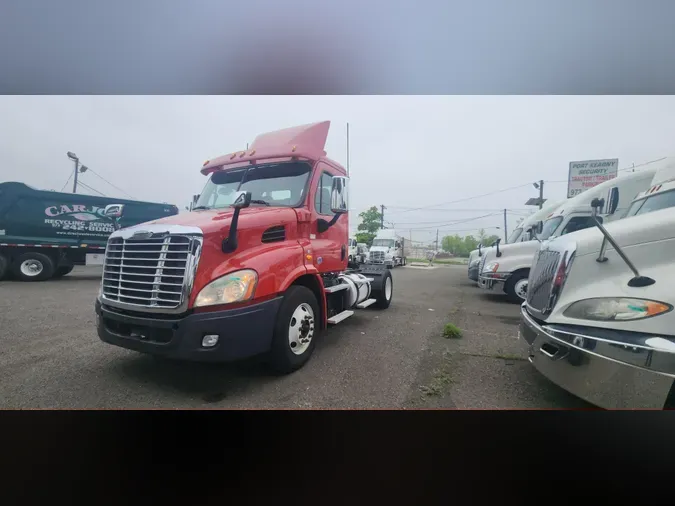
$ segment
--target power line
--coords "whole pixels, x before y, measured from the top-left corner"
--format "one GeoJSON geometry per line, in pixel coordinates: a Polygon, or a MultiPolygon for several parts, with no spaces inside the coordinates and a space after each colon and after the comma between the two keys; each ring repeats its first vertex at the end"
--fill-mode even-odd
{"type": "Polygon", "coordinates": [[[65,188],[71,179],[73,175],[73,172],[71,172],[67,180],[64,184],[60,191],[61,192],[63,192],[65,188]]]}
{"type": "Polygon", "coordinates": [[[81,181],[79,181],[78,184],[82,186],[83,186],[91,191],[95,192],[99,194],[104,197],[106,197],[108,196],[99,191],[89,186],[81,181]]]}
{"type": "Polygon", "coordinates": [[[447,226],[459,224],[468,222],[496,215],[502,213],[493,213],[484,215],[463,220],[460,220],[446,223],[439,225],[434,225],[423,227],[415,228],[395,227],[405,230],[420,230],[437,228],[441,228],[447,226]]]}
{"type": "Polygon", "coordinates": [[[119,191],[123,193],[132,199],[134,199],[134,197],[129,194],[106,179],[93,170],[93,169],[89,168],[88,171],[91,172],[108,184],[119,191]]]}
{"type": "Polygon", "coordinates": [[[445,202],[433,205],[425,206],[401,211],[397,211],[397,213],[411,212],[412,211],[426,209],[433,207],[461,202],[479,198],[520,188],[531,185],[532,183],[523,184],[507,188],[491,192],[466,198],[453,201],[445,202]]]}

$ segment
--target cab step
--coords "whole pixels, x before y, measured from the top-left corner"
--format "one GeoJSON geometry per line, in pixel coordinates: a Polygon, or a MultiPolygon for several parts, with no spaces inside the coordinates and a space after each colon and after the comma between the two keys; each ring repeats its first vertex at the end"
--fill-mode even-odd
{"type": "Polygon", "coordinates": [[[350,310],[346,310],[332,317],[327,319],[327,323],[335,325],[343,321],[348,318],[354,314],[354,311],[350,310]]]}
{"type": "Polygon", "coordinates": [[[348,288],[348,284],[343,283],[335,285],[326,287],[325,288],[325,292],[328,293],[334,293],[348,288]]]}
{"type": "Polygon", "coordinates": [[[364,309],[370,306],[376,302],[376,299],[372,298],[370,298],[356,305],[356,307],[360,309],[364,309]]]}

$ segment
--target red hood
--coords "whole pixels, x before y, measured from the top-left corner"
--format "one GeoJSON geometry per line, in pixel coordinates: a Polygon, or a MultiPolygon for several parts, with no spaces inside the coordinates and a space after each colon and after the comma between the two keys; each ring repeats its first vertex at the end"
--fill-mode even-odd
{"type": "MultiPolygon", "coordinates": [[[[203,210],[175,215],[148,222],[150,224],[168,224],[199,227],[205,235],[222,231],[230,225],[234,210],[228,208],[215,210],[203,210]]],[[[294,209],[289,208],[248,207],[240,212],[238,229],[261,226],[267,223],[273,224],[297,219],[294,209]]]]}

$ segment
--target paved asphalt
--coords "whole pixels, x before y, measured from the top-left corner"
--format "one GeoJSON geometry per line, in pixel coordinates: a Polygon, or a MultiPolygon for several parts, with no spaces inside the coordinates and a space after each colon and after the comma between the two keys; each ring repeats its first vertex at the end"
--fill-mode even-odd
{"type": "Polygon", "coordinates": [[[258,362],[220,365],[168,362],[101,343],[94,329],[94,304],[101,271],[84,267],[61,279],[40,283],[0,282],[0,408],[473,408],[577,408],[590,406],[547,381],[531,367],[517,338],[518,306],[506,302],[497,294],[486,294],[468,282],[465,266],[439,266],[432,269],[408,267],[394,269],[394,298],[389,310],[363,310],[320,336],[313,358],[303,369],[285,377],[272,376],[258,362]],[[449,321],[464,330],[460,339],[442,338],[443,325],[449,321]]]}

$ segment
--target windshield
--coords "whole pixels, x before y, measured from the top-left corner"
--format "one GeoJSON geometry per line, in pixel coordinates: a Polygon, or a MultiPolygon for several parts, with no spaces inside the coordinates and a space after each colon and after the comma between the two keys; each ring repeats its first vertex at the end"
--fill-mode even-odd
{"type": "Polygon", "coordinates": [[[258,204],[276,207],[295,207],[303,202],[306,191],[306,185],[311,169],[309,164],[302,162],[288,162],[284,163],[261,165],[220,171],[212,174],[197,202],[194,209],[218,209],[230,206],[237,191],[250,191],[253,205],[258,204]]]}
{"type": "Polygon", "coordinates": [[[663,193],[654,195],[644,199],[633,202],[626,214],[626,217],[646,214],[650,212],[672,207],[675,207],[675,190],[671,190],[663,193]]]}
{"type": "Polygon", "coordinates": [[[394,240],[392,239],[374,239],[372,245],[372,246],[381,247],[393,247],[394,245],[394,240]]]}
{"type": "Polygon", "coordinates": [[[507,242],[508,244],[515,243],[519,239],[521,234],[522,234],[523,229],[521,227],[517,227],[519,228],[514,229],[511,234],[508,238],[507,242]]]}
{"type": "Polygon", "coordinates": [[[543,241],[551,237],[563,220],[563,216],[557,216],[549,219],[544,223],[542,233],[537,236],[539,240],[543,241]]]}

